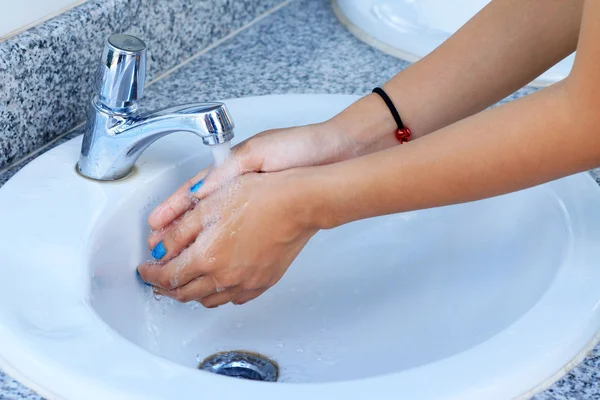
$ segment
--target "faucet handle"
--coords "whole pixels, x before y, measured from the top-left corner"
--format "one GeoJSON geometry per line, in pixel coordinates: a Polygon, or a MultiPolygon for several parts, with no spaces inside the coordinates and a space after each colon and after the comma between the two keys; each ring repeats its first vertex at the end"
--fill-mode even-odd
{"type": "Polygon", "coordinates": [[[113,34],[107,39],[97,72],[97,92],[99,100],[103,105],[112,108],[126,108],[132,106],[134,101],[142,97],[146,71],[146,44],[140,39],[134,36],[123,34],[113,34]]]}

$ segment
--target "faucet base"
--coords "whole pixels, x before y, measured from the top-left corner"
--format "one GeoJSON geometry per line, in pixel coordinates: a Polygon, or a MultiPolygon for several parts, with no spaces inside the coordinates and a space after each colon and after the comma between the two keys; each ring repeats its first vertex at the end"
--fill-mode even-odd
{"type": "Polygon", "coordinates": [[[117,175],[107,176],[106,175],[96,176],[89,175],[84,173],[78,161],[75,166],[75,172],[83,178],[90,180],[101,182],[113,182],[120,181],[124,180],[133,176],[137,173],[137,169],[135,165],[129,170],[123,173],[117,175]]]}

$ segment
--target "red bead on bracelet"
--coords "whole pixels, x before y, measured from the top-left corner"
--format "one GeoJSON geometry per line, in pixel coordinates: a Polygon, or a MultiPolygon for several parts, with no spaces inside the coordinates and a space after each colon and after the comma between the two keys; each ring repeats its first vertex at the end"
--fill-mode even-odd
{"type": "Polygon", "coordinates": [[[410,129],[406,127],[403,123],[401,118],[392,101],[382,88],[377,87],[371,92],[378,94],[384,101],[386,105],[390,111],[398,127],[398,129],[395,134],[396,138],[403,144],[407,142],[411,139],[411,133],[410,129]]]}
{"type": "Polygon", "coordinates": [[[412,134],[410,129],[406,127],[402,128],[404,129],[399,129],[397,130],[395,135],[398,140],[403,144],[407,142],[411,139],[412,134]]]}

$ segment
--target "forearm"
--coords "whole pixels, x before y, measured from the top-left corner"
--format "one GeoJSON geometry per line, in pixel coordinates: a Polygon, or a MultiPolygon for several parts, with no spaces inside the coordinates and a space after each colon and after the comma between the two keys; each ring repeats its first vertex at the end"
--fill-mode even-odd
{"type": "Polygon", "coordinates": [[[324,229],[367,217],[471,201],[522,189],[596,166],[600,160],[600,133],[597,127],[600,120],[590,108],[574,107],[573,94],[564,82],[527,97],[476,115],[461,121],[414,142],[336,164],[304,170],[307,181],[307,203],[311,208],[314,225],[324,229]]]}
{"type": "MultiPolygon", "coordinates": [[[[584,0],[494,0],[489,5],[431,54],[395,76],[384,87],[399,111],[406,125],[411,128],[415,138],[423,136],[485,109],[531,81],[550,67],[575,50],[577,42],[584,0]]],[[[382,100],[373,94],[365,97],[331,120],[328,125],[353,139],[359,150],[346,155],[346,159],[358,154],[365,154],[398,144],[393,134],[396,126],[382,100]]]]}

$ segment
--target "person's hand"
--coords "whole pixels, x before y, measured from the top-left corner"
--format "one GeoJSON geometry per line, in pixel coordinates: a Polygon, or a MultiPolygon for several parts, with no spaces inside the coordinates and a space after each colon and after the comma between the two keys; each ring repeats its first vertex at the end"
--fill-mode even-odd
{"type": "Polygon", "coordinates": [[[163,256],[164,264],[148,263],[139,266],[140,276],[147,282],[154,286],[154,290],[160,294],[171,297],[181,302],[198,301],[207,307],[214,307],[230,302],[242,304],[255,298],[279,281],[289,266],[317,229],[311,226],[310,207],[303,188],[309,181],[298,174],[298,169],[276,173],[248,174],[232,180],[201,201],[181,218],[162,238],[165,252],[163,256]]]}
{"type": "MultiPolygon", "coordinates": [[[[207,196],[226,182],[237,176],[251,172],[275,172],[297,167],[322,165],[338,161],[354,154],[355,144],[350,139],[333,128],[330,122],[319,124],[265,131],[237,145],[232,151],[232,156],[217,168],[203,170],[186,182],[175,192],[158,206],[149,216],[148,223],[153,232],[148,239],[151,250],[160,241],[162,236],[170,229],[173,222],[194,207],[194,199],[189,195],[191,191],[198,200],[207,196]]],[[[154,252],[153,256],[160,255],[160,252],[154,252]]]]}

